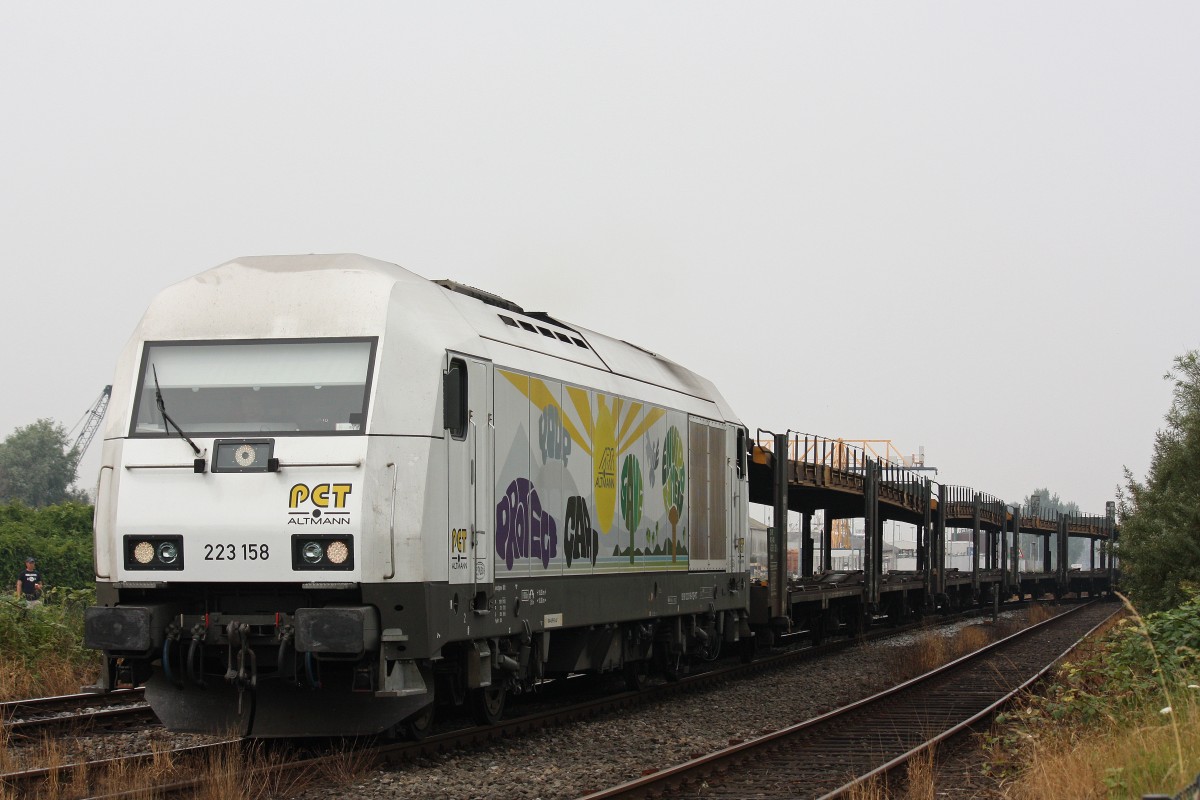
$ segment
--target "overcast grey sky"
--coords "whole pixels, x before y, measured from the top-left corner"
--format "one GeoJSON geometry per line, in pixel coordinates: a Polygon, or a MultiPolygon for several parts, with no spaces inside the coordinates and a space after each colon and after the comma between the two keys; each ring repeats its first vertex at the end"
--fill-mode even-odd
{"type": "MultiPolygon", "coordinates": [[[[661,353],[713,379],[750,427],[892,440],[906,453],[923,445],[940,478],[1016,501],[1041,484],[1099,513],[1128,466],[1143,475],[1171,393],[1162,376],[1176,355],[1197,346],[1200,234],[1199,4],[1182,2],[796,3],[54,3],[12,1],[0,5],[0,201],[5,287],[0,324],[0,436],[45,415],[72,426],[111,377],[118,352],[156,291],[241,254],[356,252],[401,264],[429,278],[450,277],[661,353]]],[[[95,442],[80,476],[90,486],[100,463],[95,442]]]]}

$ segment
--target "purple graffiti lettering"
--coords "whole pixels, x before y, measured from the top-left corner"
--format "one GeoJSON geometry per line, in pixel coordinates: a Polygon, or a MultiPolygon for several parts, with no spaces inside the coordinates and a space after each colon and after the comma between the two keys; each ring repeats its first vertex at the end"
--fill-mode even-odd
{"type": "Polygon", "coordinates": [[[511,482],[496,508],[496,554],[503,558],[508,569],[512,569],[515,561],[531,556],[540,560],[544,568],[548,567],[551,559],[557,555],[557,533],[555,520],[542,506],[538,495],[530,480],[519,478],[511,482]]]}

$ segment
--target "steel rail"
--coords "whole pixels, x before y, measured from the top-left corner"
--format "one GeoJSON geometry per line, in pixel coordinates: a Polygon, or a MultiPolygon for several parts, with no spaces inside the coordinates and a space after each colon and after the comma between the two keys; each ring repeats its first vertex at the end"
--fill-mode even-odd
{"type": "Polygon", "coordinates": [[[1083,642],[1095,634],[1111,620],[1113,615],[1121,611],[1117,607],[1109,616],[1097,623],[1063,651],[1052,661],[1022,683],[975,714],[871,771],[823,796],[820,800],[839,797],[906,764],[918,755],[972,728],[985,719],[989,719],[1002,708],[1009,704],[1019,695],[1029,690],[1043,680],[1083,642]]]}
{"type": "Polygon", "coordinates": [[[7,722],[2,726],[3,734],[12,739],[29,739],[53,733],[69,733],[79,735],[86,733],[88,728],[100,728],[104,730],[128,730],[132,725],[141,728],[159,724],[157,718],[148,704],[142,703],[132,707],[91,710],[79,710],[73,713],[7,722]]]}
{"type": "Polygon", "coordinates": [[[120,690],[105,694],[87,693],[10,701],[0,704],[0,735],[12,741],[63,732],[81,733],[84,728],[94,727],[108,730],[127,729],[131,724],[142,725],[156,721],[153,713],[143,699],[143,689],[120,690]]]}
{"type": "MultiPolygon", "coordinates": [[[[718,784],[742,772],[767,771],[762,758],[765,751],[802,736],[814,739],[817,750],[824,748],[830,761],[840,759],[848,748],[861,745],[873,738],[878,741],[897,736],[899,731],[887,727],[880,712],[886,703],[909,691],[961,671],[966,665],[977,663],[1058,624],[1093,605],[1088,603],[1000,640],[980,650],[877,694],[801,723],[634,780],[587,795],[583,800],[603,800],[620,797],[674,796],[684,791],[695,792],[695,785],[707,785],[705,796],[715,795],[718,786],[705,784],[706,779],[715,776],[713,783],[718,784]],[[852,715],[867,717],[869,711],[868,727],[863,733],[853,732],[846,719],[852,715]],[[755,764],[748,771],[742,764],[757,757],[755,764]]],[[[821,788],[819,797],[836,797],[871,775],[902,762],[896,757],[890,757],[882,767],[876,762],[868,773],[840,786],[835,784],[831,792],[821,788]]],[[[927,708],[903,718],[912,727],[939,709],[927,708]]],[[[965,695],[983,696],[986,686],[980,685],[977,690],[966,691],[965,695]]],[[[797,796],[797,787],[790,782],[786,796],[797,796]]],[[[997,706],[994,691],[985,706],[997,706]]],[[[1050,667],[1045,666],[1036,673],[1043,676],[1050,667]]],[[[1019,682],[1026,688],[1035,678],[1019,682]]],[[[794,752],[787,756],[792,761],[799,761],[794,752]]],[[[919,747],[905,747],[904,752],[919,750],[919,747]]],[[[1004,691],[1005,696],[1015,696],[1015,691],[1004,691]]],[[[1057,654],[1049,666],[1063,658],[1057,654]]],[[[1097,628],[1090,627],[1084,638],[1097,628]]],[[[922,746],[930,743],[922,736],[922,746]]],[[[778,778],[787,782],[787,775],[778,778]]],[[[979,716],[973,711],[968,717],[979,716]]],[[[901,704],[902,709],[912,706],[901,704]]]]}
{"type": "Polygon", "coordinates": [[[143,695],[143,688],[121,689],[105,693],[82,693],[0,702],[0,719],[6,720],[23,716],[28,713],[43,713],[47,710],[57,711],[59,706],[65,706],[67,711],[83,706],[99,706],[138,701],[143,695]]]}

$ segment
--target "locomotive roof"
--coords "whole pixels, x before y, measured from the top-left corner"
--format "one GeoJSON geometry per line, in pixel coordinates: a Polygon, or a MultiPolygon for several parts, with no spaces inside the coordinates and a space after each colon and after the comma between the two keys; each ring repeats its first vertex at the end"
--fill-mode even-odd
{"type": "Polygon", "coordinates": [[[739,420],[711,381],[665,357],[633,344],[565,321],[543,312],[526,312],[517,304],[486,292],[449,281],[434,281],[449,294],[450,299],[482,338],[537,352],[685,394],[712,404],[722,420],[734,422],[739,420]]]}
{"type": "Polygon", "coordinates": [[[163,290],[152,302],[133,337],[142,340],[194,338],[341,336],[373,335],[384,327],[395,297],[404,297],[405,313],[427,315],[433,328],[453,327],[455,317],[470,328],[446,344],[448,348],[487,357],[495,363],[555,376],[559,372],[540,355],[624,377],[696,398],[715,412],[712,416],[734,423],[739,420],[710,381],[664,357],[627,342],[536,312],[526,312],[517,304],[481,290],[451,281],[431,281],[395,264],[355,254],[245,256],[200,273],[163,290]],[[273,311],[268,319],[261,314],[263,273],[293,278],[272,295],[273,311]],[[237,319],[237,326],[222,327],[237,319]]]}

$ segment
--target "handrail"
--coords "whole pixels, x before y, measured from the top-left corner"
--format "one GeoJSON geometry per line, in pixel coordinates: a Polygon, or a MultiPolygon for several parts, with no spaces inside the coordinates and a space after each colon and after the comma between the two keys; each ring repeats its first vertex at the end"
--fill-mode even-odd
{"type": "MultiPolygon", "coordinates": [[[[100,564],[103,559],[106,564],[111,560],[111,549],[109,545],[112,532],[112,527],[106,519],[105,524],[106,535],[96,537],[96,545],[93,551],[93,559],[94,573],[97,578],[109,580],[111,576],[109,572],[100,573],[100,564]],[[102,544],[104,552],[102,559],[101,554],[102,544]]],[[[114,465],[101,465],[98,479],[94,513],[98,514],[102,507],[107,516],[112,505],[111,500],[105,500],[102,494],[103,478],[106,470],[110,472],[110,483],[115,474],[114,465]]]]}
{"type": "Polygon", "coordinates": [[[392,470],[391,501],[389,532],[389,572],[383,575],[383,580],[391,580],[396,574],[395,551],[395,522],[398,468],[396,462],[389,462],[386,466],[392,470]]]}

